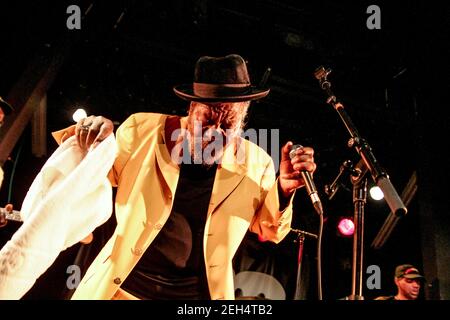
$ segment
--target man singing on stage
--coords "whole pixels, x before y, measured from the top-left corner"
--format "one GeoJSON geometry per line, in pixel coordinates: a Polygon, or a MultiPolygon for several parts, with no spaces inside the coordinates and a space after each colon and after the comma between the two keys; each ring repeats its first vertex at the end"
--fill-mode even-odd
{"type": "MultiPolygon", "coordinates": [[[[174,92],[181,98],[190,102],[186,117],[153,113],[139,113],[131,115],[117,130],[116,137],[119,152],[110,174],[110,180],[117,189],[115,204],[117,227],[113,235],[90,266],[72,298],[83,299],[234,299],[232,259],[247,231],[255,232],[265,239],[278,243],[289,233],[292,216],[292,201],[295,190],[304,185],[300,171],[313,173],[316,168],[311,147],[298,148],[291,160],[289,153],[292,141],[282,147],[279,175],[277,179],[272,158],[260,147],[238,135],[244,124],[250,102],[265,97],[270,90],[251,85],[245,61],[240,55],[232,54],[222,57],[203,56],[196,62],[193,83],[174,87],[174,92]]],[[[61,141],[74,134],[80,146],[86,150],[100,143],[113,132],[113,122],[103,117],[92,116],[79,121],[76,126],[58,133],[61,141]]]]}

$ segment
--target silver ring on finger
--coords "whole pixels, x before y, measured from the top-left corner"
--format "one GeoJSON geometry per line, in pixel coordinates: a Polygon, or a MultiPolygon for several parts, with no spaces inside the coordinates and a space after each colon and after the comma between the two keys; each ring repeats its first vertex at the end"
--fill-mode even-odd
{"type": "Polygon", "coordinates": [[[80,128],[81,131],[89,131],[91,124],[87,125],[81,125],[80,128]]]}

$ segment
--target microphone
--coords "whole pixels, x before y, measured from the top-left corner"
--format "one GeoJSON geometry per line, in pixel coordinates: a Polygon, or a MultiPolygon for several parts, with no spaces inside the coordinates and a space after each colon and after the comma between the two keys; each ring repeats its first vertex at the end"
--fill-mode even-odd
{"type": "MultiPolygon", "coordinates": [[[[323,213],[323,207],[316,188],[311,175],[308,171],[304,170],[303,170],[301,171],[300,171],[302,178],[304,181],[307,192],[317,213],[320,215],[324,214],[323,213]]],[[[293,159],[296,155],[296,150],[303,147],[301,146],[303,145],[296,144],[291,147],[291,152],[290,150],[289,155],[290,159],[293,159]]]]}

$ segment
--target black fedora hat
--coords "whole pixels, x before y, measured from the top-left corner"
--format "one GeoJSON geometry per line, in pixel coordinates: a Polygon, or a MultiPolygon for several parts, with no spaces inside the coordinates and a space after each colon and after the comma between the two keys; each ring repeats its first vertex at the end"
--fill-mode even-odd
{"type": "Polygon", "coordinates": [[[8,104],[0,95],[0,106],[4,113],[5,114],[10,114],[13,110],[14,112],[14,110],[10,104],[8,104]]]}
{"type": "Polygon", "coordinates": [[[176,85],[173,89],[178,96],[188,101],[207,102],[237,102],[255,100],[265,97],[269,92],[270,88],[261,88],[251,85],[250,79],[244,59],[240,56],[236,54],[232,54],[222,57],[218,57],[204,56],[199,58],[195,65],[194,78],[193,84],[176,85]]]}

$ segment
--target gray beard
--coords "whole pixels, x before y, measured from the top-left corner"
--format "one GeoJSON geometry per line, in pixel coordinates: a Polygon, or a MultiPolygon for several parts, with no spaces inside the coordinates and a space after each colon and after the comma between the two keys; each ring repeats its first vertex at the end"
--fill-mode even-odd
{"type": "Polygon", "coordinates": [[[205,141],[202,139],[201,141],[197,141],[189,140],[189,146],[191,158],[192,163],[196,164],[200,164],[208,168],[212,167],[216,163],[220,163],[220,159],[222,158],[224,146],[220,142],[212,141],[205,141]]]}

